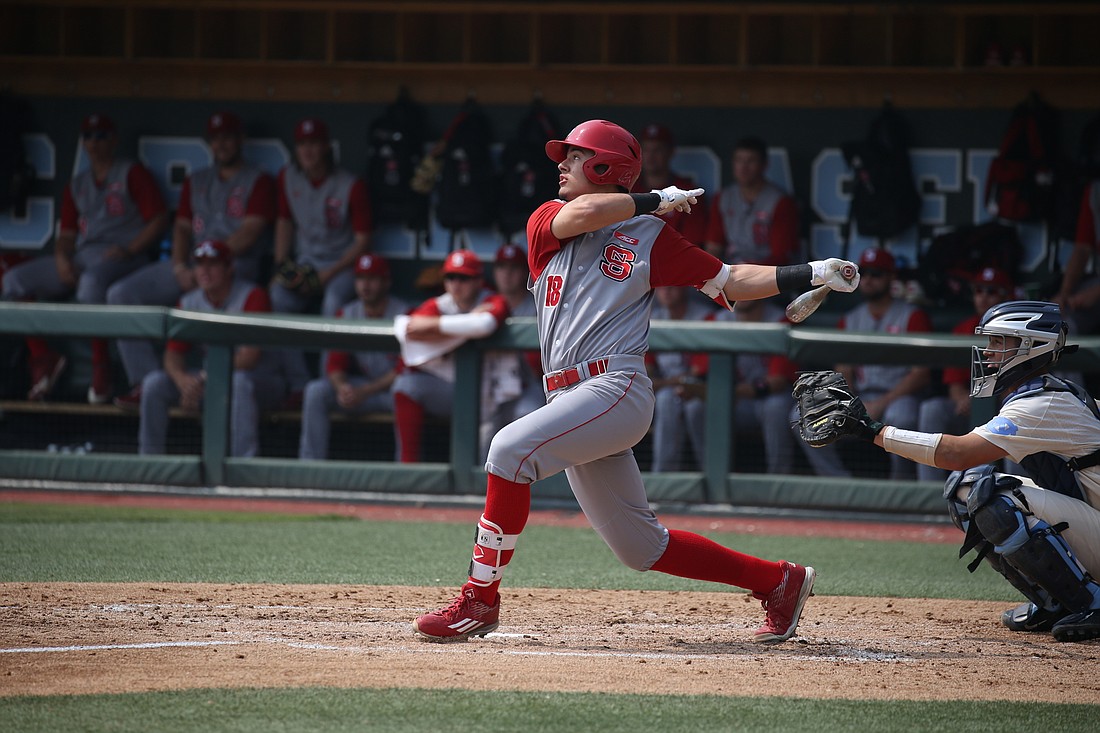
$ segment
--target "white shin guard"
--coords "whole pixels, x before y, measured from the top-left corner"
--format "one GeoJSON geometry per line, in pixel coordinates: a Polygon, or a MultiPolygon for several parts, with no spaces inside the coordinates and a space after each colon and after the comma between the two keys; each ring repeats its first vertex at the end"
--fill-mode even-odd
{"type": "Polygon", "coordinates": [[[518,540],[519,534],[510,535],[504,534],[499,526],[482,516],[477,524],[474,551],[468,574],[469,582],[476,585],[488,586],[501,580],[507,561],[504,557],[505,552],[509,553],[507,557],[509,560],[518,540]]]}

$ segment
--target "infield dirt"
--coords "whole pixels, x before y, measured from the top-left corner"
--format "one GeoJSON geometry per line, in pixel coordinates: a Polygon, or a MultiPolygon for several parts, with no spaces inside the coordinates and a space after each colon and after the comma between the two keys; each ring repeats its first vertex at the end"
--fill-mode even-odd
{"type": "Polygon", "coordinates": [[[1100,641],[1059,645],[1047,634],[1011,634],[997,620],[1006,603],[818,596],[809,600],[797,637],[779,645],[756,645],[749,638],[764,617],[760,604],[744,593],[511,589],[504,593],[500,633],[447,646],[419,641],[410,630],[413,617],[450,599],[453,588],[279,585],[0,583],[0,696],[128,692],[213,687],[332,686],[362,688],[450,688],[679,694],[760,695],[886,700],[993,699],[1100,704],[1100,641]]]}

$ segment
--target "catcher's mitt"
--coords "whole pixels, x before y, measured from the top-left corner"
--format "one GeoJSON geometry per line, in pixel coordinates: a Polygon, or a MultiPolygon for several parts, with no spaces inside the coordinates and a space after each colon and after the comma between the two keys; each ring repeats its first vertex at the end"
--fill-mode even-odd
{"type": "Polygon", "coordinates": [[[286,260],[278,268],[275,275],[275,281],[285,288],[305,297],[311,297],[321,292],[322,286],[319,275],[311,265],[296,263],[290,260],[286,260]]]}
{"type": "Polygon", "coordinates": [[[798,427],[802,439],[813,447],[824,447],[847,435],[871,441],[883,427],[883,423],[871,419],[860,398],[852,394],[843,376],[835,371],[802,372],[795,382],[792,393],[797,405],[799,414],[798,427]]]}

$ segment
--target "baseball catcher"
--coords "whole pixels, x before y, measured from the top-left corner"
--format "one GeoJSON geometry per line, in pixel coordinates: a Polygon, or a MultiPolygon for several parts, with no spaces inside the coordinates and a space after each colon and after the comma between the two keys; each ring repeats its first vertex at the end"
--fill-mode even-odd
{"type": "Polygon", "coordinates": [[[847,435],[871,441],[885,425],[870,417],[860,398],[852,394],[846,380],[839,372],[827,370],[800,373],[793,387],[793,395],[799,412],[798,427],[801,438],[811,446],[817,448],[828,445],[847,435]]]}
{"type": "Polygon", "coordinates": [[[275,275],[276,282],[285,288],[304,297],[311,298],[322,291],[322,286],[318,272],[312,265],[297,262],[287,259],[278,268],[275,275]]]}
{"type": "Polygon", "coordinates": [[[960,556],[977,549],[979,558],[969,566],[972,571],[984,560],[1028,600],[1002,613],[1001,622],[1009,631],[1050,633],[1057,642],[1079,642],[1100,637],[1100,507],[1100,406],[1082,387],[1050,373],[1061,356],[1078,348],[1065,343],[1069,327],[1056,303],[1013,300],[993,306],[982,317],[974,333],[988,339],[984,345],[972,347],[970,397],[996,399],[1000,409],[990,421],[963,436],[906,430],[876,422],[836,372],[809,372],[800,376],[792,390],[799,411],[798,428],[802,438],[812,446],[824,446],[847,434],[873,442],[890,453],[930,466],[952,470],[942,493],[953,521],[965,534],[960,556]],[[1021,465],[1026,477],[998,473],[993,464],[1006,457],[1021,465]]]}

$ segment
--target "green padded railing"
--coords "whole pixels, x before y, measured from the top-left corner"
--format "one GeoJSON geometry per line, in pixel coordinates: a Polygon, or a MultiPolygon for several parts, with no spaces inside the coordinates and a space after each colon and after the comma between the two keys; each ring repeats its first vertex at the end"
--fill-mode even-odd
{"type": "MultiPolygon", "coordinates": [[[[398,350],[389,321],[351,321],[285,314],[211,314],[156,307],[90,306],[67,304],[0,303],[0,333],[68,337],[142,338],[161,341],[172,338],[208,344],[208,390],[204,405],[202,455],[145,457],[102,454],[83,456],[0,450],[0,476],[14,478],[185,485],[311,488],[430,494],[479,493],[483,475],[476,461],[480,352],[487,349],[536,349],[537,335],[534,318],[512,318],[493,337],[468,343],[458,351],[450,465],[407,466],[380,462],[300,461],[289,459],[234,459],[227,457],[231,352],[236,344],[309,349],[398,350]]],[[[732,425],[728,407],[732,400],[736,352],[785,354],[807,368],[830,366],[836,362],[917,364],[940,366],[968,364],[970,338],[941,334],[893,336],[771,324],[698,323],[655,323],[651,326],[651,349],[709,353],[706,462],[702,472],[645,476],[653,499],[762,506],[920,512],[940,510],[939,488],[914,482],[840,481],[815,477],[732,474],[732,425]]],[[[1065,360],[1066,368],[1089,372],[1100,371],[1100,338],[1077,339],[1082,349],[1065,360]]],[[[559,476],[540,483],[547,495],[568,496],[568,488],[559,476]]],[[[973,411],[979,416],[993,413],[984,399],[973,411]]]]}

